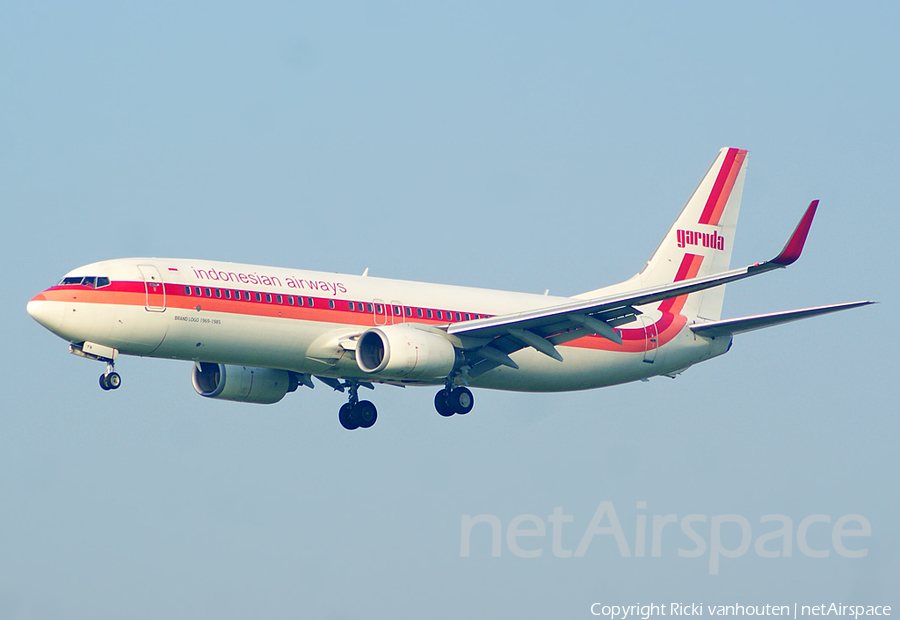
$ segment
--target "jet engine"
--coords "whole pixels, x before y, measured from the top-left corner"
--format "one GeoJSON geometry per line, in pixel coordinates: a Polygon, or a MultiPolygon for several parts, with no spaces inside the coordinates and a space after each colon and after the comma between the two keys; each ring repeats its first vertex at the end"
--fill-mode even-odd
{"type": "Polygon", "coordinates": [[[200,362],[194,365],[192,376],[194,390],[203,397],[234,401],[264,404],[272,404],[281,400],[287,392],[295,392],[299,383],[297,375],[291,372],[282,370],[200,362]]]}
{"type": "Polygon", "coordinates": [[[359,367],[363,372],[388,378],[433,380],[443,378],[452,372],[457,359],[457,351],[446,335],[401,324],[367,329],[359,338],[356,347],[356,360],[359,367]]]}

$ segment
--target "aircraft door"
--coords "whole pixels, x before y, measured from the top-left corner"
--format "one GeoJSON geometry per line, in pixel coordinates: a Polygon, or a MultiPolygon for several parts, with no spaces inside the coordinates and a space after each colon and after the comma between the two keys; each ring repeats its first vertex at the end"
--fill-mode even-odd
{"type": "Polygon", "coordinates": [[[389,309],[389,319],[391,324],[401,323],[405,322],[404,309],[403,305],[400,301],[392,300],[389,309]]]}
{"type": "Polygon", "coordinates": [[[381,299],[374,299],[373,304],[374,324],[378,326],[382,325],[386,325],[389,323],[390,311],[390,307],[386,305],[381,299]]]}
{"type": "Polygon", "coordinates": [[[646,363],[654,363],[656,358],[658,346],[658,331],[656,322],[646,316],[642,316],[641,319],[644,325],[645,343],[645,347],[643,361],[646,363]]]}
{"type": "Polygon", "coordinates": [[[144,281],[145,291],[145,308],[147,311],[162,312],[166,310],[166,302],[164,285],[158,269],[152,265],[137,265],[140,271],[144,281]]]}

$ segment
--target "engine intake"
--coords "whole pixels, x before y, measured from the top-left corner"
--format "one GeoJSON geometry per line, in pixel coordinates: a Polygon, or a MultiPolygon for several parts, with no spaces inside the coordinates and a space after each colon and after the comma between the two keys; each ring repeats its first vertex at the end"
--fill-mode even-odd
{"type": "Polygon", "coordinates": [[[192,383],[196,392],[202,396],[209,398],[261,404],[272,404],[280,401],[286,393],[296,391],[299,382],[297,375],[291,372],[282,370],[200,362],[195,365],[192,372],[192,383]]]}
{"type": "Polygon", "coordinates": [[[356,361],[360,369],[364,372],[389,378],[406,379],[442,379],[451,373],[456,362],[456,349],[445,335],[428,331],[405,325],[392,325],[368,329],[359,338],[356,349],[356,361]]]}

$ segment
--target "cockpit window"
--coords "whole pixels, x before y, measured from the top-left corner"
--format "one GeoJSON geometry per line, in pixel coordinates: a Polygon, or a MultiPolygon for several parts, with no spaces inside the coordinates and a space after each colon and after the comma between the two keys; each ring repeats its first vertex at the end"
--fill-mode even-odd
{"type": "Polygon", "coordinates": [[[108,277],[96,276],[76,276],[72,277],[64,277],[59,283],[60,286],[67,285],[81,285],[90,288],[101,288],[110,285],[110,280],[108,277]]]}

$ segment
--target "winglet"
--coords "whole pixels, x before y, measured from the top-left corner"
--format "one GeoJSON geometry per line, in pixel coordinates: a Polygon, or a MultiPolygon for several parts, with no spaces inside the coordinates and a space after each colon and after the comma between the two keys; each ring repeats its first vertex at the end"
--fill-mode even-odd
{"type": "Polygon", "coordinates": [[[800,256],[809,232],[819,201],[814,199],[807,209],[789,240],[779,255],[770,261],[770,263],[782,266],[787,266],[795,262],[800,256]]]}

